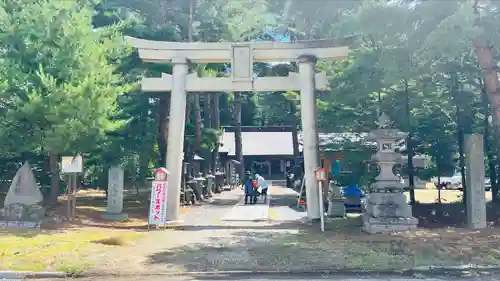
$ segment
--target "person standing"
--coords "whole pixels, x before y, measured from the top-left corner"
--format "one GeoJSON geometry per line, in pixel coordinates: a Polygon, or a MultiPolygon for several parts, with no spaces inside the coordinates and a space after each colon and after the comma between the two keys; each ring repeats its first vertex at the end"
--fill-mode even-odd
{"type": "Polygon", "coordinates": [[[253,184],[253,177],[250,171],[247,171],[246,174],[244,182],[245,202],[245,204],[248,204],[249,199],[251,204],[254,200],[254,193],[255,195],[253,184]]]}
{"type": "Polygon", "coordinates": [[[257,174],[256,173],[255,177],[257,181],[257,185],[260,190],[260,194],[262,195],[264,199],[264,203],[268,203],[267,202],[268,184],[266,180],[261,175],[257,174]]]}

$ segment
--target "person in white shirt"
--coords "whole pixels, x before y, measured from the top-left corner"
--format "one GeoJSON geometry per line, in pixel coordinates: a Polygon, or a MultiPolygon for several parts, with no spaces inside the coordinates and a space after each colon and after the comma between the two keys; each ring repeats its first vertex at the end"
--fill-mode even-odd
{"type": "Polygon", "coordinates": [[[262,195],[264,199],[264,203],[268,202],[267,201],[268,184],[266,180],[260,175],[259,174],[255,174],[255,178],[257,181],[257,185],[260,190],[260,194],[262,195]]]}

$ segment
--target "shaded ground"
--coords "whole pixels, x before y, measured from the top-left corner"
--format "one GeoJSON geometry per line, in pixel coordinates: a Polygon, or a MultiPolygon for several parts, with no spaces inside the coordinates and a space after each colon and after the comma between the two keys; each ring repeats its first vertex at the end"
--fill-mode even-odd
{"type": "MultiPolygon", "coordinates": [[[[129,214],[129,220],[122,222],[107,221],[101,218],[105,211],[106,201],[104,191],[86,190],[78,193],[77,204],[77,219],[71,222],[65,221],[58,223],[44,223],[41,229],[0,229],[0,270],[16,270],[45,271],[55,270],[67,272],[76,275],[94,266],[99,261],[103,253],[116,252],[122,249],[131,249],[134,241],[146,235],[149,201],[149,191],[137,195],[135,193],[126,195],[124,201],[124,212],[129,214]]],[[[56,208],[48,210],[49,216],[63,216],[67,213],[65,198],[61,197],[56,208]]],[[[200,209],[202,205],[181,208],[181,216],[190,211],[200,209]]]]}
{"type": "Polygon", "coordinates": [[[308,271],[346,269],[378,270],[391,269],[400,269],[426,265],[455,265],[468,263],[497,265],[500,257],[497,242],[497,231],[483,232],[452,230],[436,232],[423,230],[391,236],[385,235],[368,235],[360,231],[360,217],[343,220],[328,220],[325,234],[318,231],[319,226],[293,223],[252,227],[246,226],[240,228],[236,226],[218,228],[204,231],[211,231],[211,236],[208,241],[191,241],[189,244],[157,252],[149,256],[148,263],[163,270],[176,268],[180,271],[243,270],[276,270],[280,271],[299,270],[308,271]]]}
{"type": "MultiPolygon", "coordinates": [[[[149,200],[150,192],[146,190],[142,190],[138,195],[135,191],[124,193],[123,212],[128,214],[129,219],[123,222],[111,221],[103,219],[102,215],[106,213],[107,200],[104,190],[85,189],[78,192],[76,203],[77,207],[76,216],[76,220],[70,222],[66,221],[59,223],[52,222],[43,224],[42,229],[56,229],[74,227],[91,227],[121,229],[131,229],[142,230],[147,229],[147,225],[149,206],[149,200]]],[[[65,217],[67,213],[67,201],[65,196],[60,196],[57,205],[48,209],[48,217],[65,217]]],[[[184,215],[188,211],[199,207],[199,205],[181,207],[181,215],[184,215]]],[[[0,194],[0,202],[3,203],[5,195],[0,194]]]]}
{"type": "MultiPolygon", "coordinates": [[[[48,229],[66,227],[97,227],[102,228],[125,229],[146,230],[147,226],[149,206],[149,191],[141,191],[138,195],[134,192],[128,192],[124,194],[123,212],[128,214],[129,220],[121,222],[105,220],[101,217],[106,211],[107,202],[105,192],[101,190],[82,190],[77,195],[77,204],[76,220],[70,222],[45,224],[41,227],[48,229]]],[[[61,196],[57,207],[49,211],[49,216],[65,216],[67,212],[66,198],[61,196]]],[[[188,211],[199,206],[181,207],[181,216],[188,211]]]]}
{"type": "MultiPolygon", "coordinates": [[[[414,214],[422,221],[418,230],[390,235],[369,235],[361,231],[361,220],[359,215],[352,215],[345,219],[327,219],[325,232],[320,232],[318,224],[305,223],[297,220],[288,221],[275,210],[295,204],[294,196],[279,194],[280,188],[273,190],[272,194],[280,200],[272,200],[270,212],[276,212],[269,222],[223,222],[220,218],[226,215],[242,196],[240,189],[225,193],[209,205],[199,206],[184,214],[185,226],[166,230],[143,232],[142,238],[133,245],[112,248],[107,246],[103,250],[81,258],[84,262],[92,264],[89,274],[135,275],[146,274],[177,273],[197,271],[246,270],[263,271],[288,271],[292,270],[309,271],[344,269],[366,270],[400,269],[426,265],[453,265],[473,263],[475,264],[500,265],[500,246],[497,242],[500,234],[496,221],[500,215],[495,207],[488,207],[491,228],[479,231],[460,228],[464,222],[463,207],[459,204],[442,205],[420,204],[414,205],[414,214]]],[[[80,199],[81,207],[86,200],[80,199]]],[[[125,205],[135,206],[133,202],[125,205]]],[[[87,214],[79,210],[80,214],[87,214]]]]}
{"type": "MultiPolygon", "coordinates": [[[[118,253],[113,253],[113,257],[125,257],[120,259],[107,259],[105,263],[93,269],[91,273],[118,274],[176,273],[186,272],[240,270],[265,271],[316,271],[346,269],[363,270],[380,270],[401,269],[429,265],[446,265],[477,264],[500,265],[500,247],[497,242],[500,235],[500,231],[494,228],[478,231],[450,227],[430,228],[427,221],[435,221],[445,225],[454,222],[445,217],[436,217],[431,210],[433,206],[419,205],[420,211],[416,210],[423,219],[421,228],[415,231],[388,235],[370,235],[361,231],[361,219],[359,215],[352,215],[345,219],[331,219],[326,222],[326,229],[324,233],[320,232],[318,224],[305,223],[298,221],[282,221],[277,213],[272,218],[276,221],[262,222],[221,222],[217,218],[230,211],[230,207],[215,203],[203,210],[198,224],[186,226],[172,231],[152,233],[139,242],[140,247],[130,248],[118,253]]],[[[277,196],[273,191],[273,195],[280,200],[271,200],[271,210],[284,206],[293,205],[295,198],[291,196],[277,196]]]]}

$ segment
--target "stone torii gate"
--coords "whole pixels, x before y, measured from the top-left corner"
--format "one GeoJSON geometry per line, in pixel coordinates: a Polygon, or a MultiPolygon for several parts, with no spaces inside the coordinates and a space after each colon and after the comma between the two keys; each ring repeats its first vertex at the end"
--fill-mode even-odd
{"type": "Polygon", "coordinates": [[[308,218],[312,220],[320,219],[319,197],[318,186],[315,180],[313,171],[319,166],[318,143],[315,90],[326,90],[328,86],[328,80],[325,73],[315,74],[315,64],[318,59],[325,60],[342,59],[348,55],[348,46],[339,46],[333,40],[303,41],[288,43],[267,42],[263,43],[195,43],[150,41],[127,36],[127,40],[133,47],[138,49],[139,56],[144,62],[161,63],[173,63],[172,75],[162,74],[161,78],[142,78],[142,91],[151,92],[171,91],[169,130],[168,134],[166,167],[170,173],[167,195],[167,221],[178,221],[179,213],[186,104],[186,92],[228,92],[275,91],[300,90],[301,104],[301,117],[304,136],[303,145],[308,218]],[[292,73],[287,77],[264,77],[254,78],[253,67],[253,62],[276,62],[281,61],[288,62],[297,60],[300,74],[292,73]],[[230,77],[211,77],[199,78],[196,73],[188,74],[188,62],[199,63],[231,63],[232,72],[230,77]]]}

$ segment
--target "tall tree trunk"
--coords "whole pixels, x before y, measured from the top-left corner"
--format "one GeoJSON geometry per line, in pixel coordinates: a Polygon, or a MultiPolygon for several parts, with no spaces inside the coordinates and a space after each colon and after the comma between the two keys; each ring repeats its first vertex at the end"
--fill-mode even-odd
{"type": "Polygon", "coordinates": [[[498,193],[499,190],[497,182],[497,176],[496,167],[494,159],[494,153],[493,144],[489,141],[490,135],[490,126],[489,121],[490,111],[489,106],[488,99],[485,87],[482,79],[479,79],[482,87],[482,92],[483,110],[484,118],[483,122],[484,130],[484,146],[487,152],[488,165],[492,196],[492,201],[496,202],[499,198],[498,193]]]}
{"type": "Polygon", "coordinates": [[[160,95],[159,99],[158,120],[157,142],[158,146],[159,154],[157,165],[157,167],[166,167],[166,153],[167,149],[168,129],[169,109],[170,101],[169,103],[170,97],[170,93],[165,93],[160,95]]]}
{"type": "Polygon", "coordinates": [[[294,162],[294,166],[299,164],[298,158],[299,159],[300,157],[299,145],[298,136],[298,125],[296,113],[296,106],[294,102],[290,100],[290,121],[292,128],[292,142],[293,148],[294,162]]]}
{"type": "Polygon", "coordinates": [[[195,152],[200,154],[201,136],[202,123],[201,116],[200,95],[200,94],[195,92],[194,96],[195,118],[195,152]]]}
{"type": "MultiPolygon", "coordinates": [[[[201,135],[201,125],[202,127],[200,100],[200,96],[199,92],[194,94],[195,126],[195,146],[194,144],[195,153],[200,153],[201,135]]],[[[188,34],[188,41],[191,42],[193,41],[193,26],[194,16],[195,0],[189,0],[189,11],[188,34]]]]}
{"type": "MultiPolygon", "coordinates": [[[[204,94],[203,97],[203,120],[204,128],[212,128],[212,120],[211,99],[211,94],[204,94]]],[[[208,172],[213,171],[212,160],[212,153],[209,151],[210,152],[206,153],[206,157],[204,162],[205,166],[205,170],[208,172]]]]}
{"type": "Polygon", "coordinates": [[[436,161],[436,170],[438,177],[437,175],[437,180],[438,198],[438,202],[440,205],[442,201],[441,198],[441,178],[440,173],[441,175],[440,161],[436,161]]]}
{"type": "Polygon", "coordinates": [[[409,90],[408,80],[404,79],[403,81],[405,97],[406,99],[406,104],[405,108],[407,117],[408,127],[408,133],[406,145],[407,147],[407,166],[409,181],[409,187],[410,203],[415,204],[414,176],[413,158],[414,156],[413,133],[412,119],[411,112],[411,102],[409,90]]]}
{"type": "MultiPolygon", "coordinates": [[[[147,182],[146,178],[149,177],[148,170],[150,156],[148,152],[149,148],[143,144],[141,153],[139,155],[139,180],[142,185],[146,186],[147,182]]],[[[141,127],[141,137],[144,141],[147,137],[148,128],[149,114],[149,106],[142,105],[140,113],[141,115],[140,119],[141,127]]],[[[149,98],[148,103],[149,105],[149,98]]]]}
{"type": "Polygon", "coordinates": [[[211,109],[212,104],[211,99],[212,94],[205,94],[203,98],[204,100],[203,99],[204,109],[203,107],[204,117],[203,121],[205,129],[206,128],[212,128],[212,119],[213,112],[211,109]]]}
{"type": "MultiPolygon", "coordinates": [[[[213,100],[212,109],[213,113],[212,114],[213,128],[220,130],[220,118],[219,97],[219,93],[213,95],[212,102],[213,100]]],[[[219,167],[219,151],[220,143],[218,142],[213,152],[212,157],[212,166],[214,171],[216,171],[219,167]]]]}
{"type": "MultiPolygon", "coordinates": [[[[184,142],[185,146],[184,147],[184,155],[183,164],[188,163],[193,159],[192,153],[193,147],[192,149],[191,143],[185,135],[184,142]]],[[[187,95],[186,112],[185,119],[186,125],[188,125],[192,123],[191,117],[192,101],[192,97],[194,96],[188,93],[187,95]]],[[[188,173],[189,175],[190,177],[191,173],[188,173]]],[[[184,170],[183,173],[184,175],[184,170]]]]}
{"type": "Polygon", "coordinates": [[[59,195],[60,191],[60,178],[58,166],[59,155],[56,151],[53,151],[49,152],[49,165],[51,180],[51,185],[50,200],[48,204],[53,205],[57,204],[57,199],[59,195]]]}
{"type": "Polygon", "coordinates": [[[456,112],[457,132],[457,140],[459,152],[459,165],[461,176],[461,182],[463,190],[463,202],[466,203],[466,192],[465,169],[464,144],[464,132],[462,116],[461,99],[459,98],[458,87],[458,78],[457,73],[453,72],[451,75],[451,79],[452,85],[451,89],[454,101],[455,101],[456,112]]]}
{"type": "Polygon", "coordinates": [[[236,158],[240,163],[239,171],[239,175],[241,182],[244,178],[245,172],[245,168],[243,155],[242,138],[242,129],[241,116],[242,106],[241,93],[235,91],[234,96],[234,109],[233,114],[234,112],[235,128],[235,154],[236,158]]]}
{"type": "MultiPolygon", "coordinates": [[[[473,42],[479,66],[482,71],[484,84],[490,105],[492,119],[495,139],[500,139],[500,84],[497,72],[497,65],[493,57],[491,45],[485,34],[480,34],[473,42]]],[[[476,16],[476,26],[481,27],[479,7],[479,0],[475,0],[473,5],[476,16]]]]}
{"type": "MultiPolygon", "coordinates": [[[[459,128],[457,132],[458,143],[459,151],[459,163],[461,178],[461,182],[463,190],[463,202],[466,203],[466,190],[467,186],[466,185],[465,166],[464,145],[464,133],[463,128],[459,128]]],[[[461,127],[464,125],[460,124],[457,126],[461,127]]]]}

